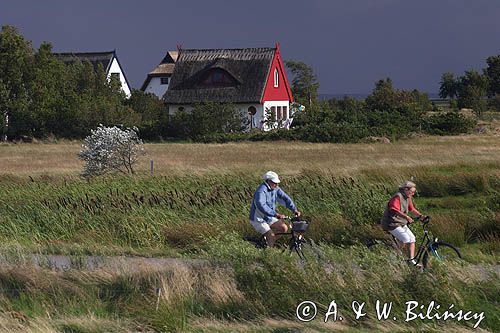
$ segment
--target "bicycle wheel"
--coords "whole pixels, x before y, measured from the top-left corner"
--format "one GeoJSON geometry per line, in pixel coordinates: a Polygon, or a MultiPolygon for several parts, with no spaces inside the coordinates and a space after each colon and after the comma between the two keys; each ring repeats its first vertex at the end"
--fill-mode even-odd
{"type": "Polygon", "coordinates": [[[302,238],[293,249],[298,255],[300,259],[304,261],[312,259],[317,260],[321,259],[324,255],[324,254],[320,247],[311,239],[306,238],[302,238]]]}
{"type": "Polygon", "coordinates": [[[244,236],[243,239],[253,244],[256,248],[261,249],[267,248],[267,242],[265,238],[266,237],[244,236]]]}
{"type": "Polygon", "coordinates": [[[430,266],[431,257],[436,260],[443,261],[449,261],[463,258],[460,252],[457,248],[450,244],[443,242],[439,241],[432,244],[428,250],[424,253],[422,261],[424,268],[426,268],[430,266]]]}

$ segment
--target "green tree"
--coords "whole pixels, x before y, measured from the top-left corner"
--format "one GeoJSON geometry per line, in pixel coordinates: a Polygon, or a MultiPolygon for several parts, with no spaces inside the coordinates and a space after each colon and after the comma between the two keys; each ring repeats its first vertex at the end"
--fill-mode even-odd
{"type": "Polygon", "coordinates": [[[319,83],[315,74],[312,68],[304,63],[299,61],[295,61],[287,60],[285,64],[291,72],[293,76],[291,89],[295,100],[301,104],[306,105],[310,108],[317,103],[318,99],[318,93],[319,83]]]}
{"type": "Polygon", "coordinates": [[[225,133],[242,132],[247,128],[248,122],[246,115],[238,110],[233,104],[227,103],[207,102],[194,105],[193,111],[178,111],[173,115],[169,124],[169,132],[171,136],[184,138],[188,138],[196,140],[208,135],[225,133]]]}
{"type": "Polygon", "coordinates": [[[488,77],[479,73],[474,70],[467,70],[464,76],[460,76],[458,85],[457,96],[458,94],[457,103],[459,108],[472,108],[477,115],[480,115],[486,108],[487,102],[485,98],[487,94],[488,84],[488,77]]]}
{"type": "Polygon", "coordinates": [[[5,140],[9,137],[16,136],[29,132],[32,127],[32,114],[30,114],[29,106],[30,102],[28,87],[31,77],[33,61],[33,52],[30,42],[25,40],[23,36],[19,34],[16,28],[11,26],[3,26],[0,33],[0,112],[2,119],[3,128],[1,129],[2,139],[5,140]]]}
{"type": "Polygon", "coordinates": [[[454,74],[450,72],[445,72],[447,73],[443,73],[441,78],[439,92],[439,96],[444,99],[450,97],[448,98],[453,99],[457,96],[458,84],[457,79],[456,81],[454,74]]]}
{"type": "Polygon", "coordinates": [[[81,138],[87,136],[92,128],[94,128],[101,124],[108,126],[113,126],[117,125],[129,127],[138,126],[140,123],[140,115],[133,110],[130,106],[126,105],[126,98],[121,89],[117,78],[112,77],[108,81],[104,68],[99,64],[96,69],[89,61],[82,62],[76,61],[68,67],[69,79],[71,90],[69,98],[70,102],[69,106],[64,115],[64,121],[67,125],[62,136],[67,137],[81,138]]]}
{"type": "Polygon", "coordinates": [[[118,77],[112,76],[108,79],[104,69],[100,63],[96,71],[94,93],[96,97],[94,100],[95,102],[94,109],[97,113],[96,118],[99,119],[99,123],[111,126],[119,124],[129,127],[139,126],[142,117],[126,104],[126,97],[121,88],[121,84],[118,77]]]}
{"type": "Polygon", "coordinates": [[[164,103],[153,94],[144,92],[140,90],[133,90],[130,97],[126,102],[127,105],[140,115],[140,123],[138,127],[142,137],[149,139],[157,139],[161,137],[166,128],[168,120],[168,113],[164,103]]]}
{"type": "MultiPolygon", "coordinates": [[[[59,135],[61,123],[60,115],[67,106],[68,102],[64,95],[69,87],[67,70],[66,66],[55,58],[51,51],[52,47],[50,43],[42,43],[38,51],[35,55],[35,62],[33,70],[33,79],[30,84],[31,108],[33,112],[35,128],[32,134],[37,137],[43,137],[52,134],[59,135]]],[[[62,124],[64,127],[68,124],[62,124]]]]}
{"type": "Polygon", "coordinates": [[[367,110],[368,124],[372,129],[373,135],[398,136],[421,129],[422,123],[422,116],[432,108],[431,104],[428,98],[427,94],[418,92],[418,90],[408,91],[394,89],[390,77],[384,80],[380,80],[376,83],[375,88],[365,101],[367,110]]]}
{"type": "Polygon", "coordinates": [[[398,100],[398,96],[397,91],[393,88],[393,84],[391,78],[385,78],[387,79],[380,80],[376,82],[375,87],[371,94],[366,98],[366,105],[369,110],[390,111],[397,108],[398,100]]]}
{"type": "Polygon", "coordinates": [[[488,57],[486,61],[488,66],[485,70],[485,74],[488,78],[489,82],[488,83],[488,96],[493,97],[496,95],[500,95],[500,55],[492,56],[488,57]]]}

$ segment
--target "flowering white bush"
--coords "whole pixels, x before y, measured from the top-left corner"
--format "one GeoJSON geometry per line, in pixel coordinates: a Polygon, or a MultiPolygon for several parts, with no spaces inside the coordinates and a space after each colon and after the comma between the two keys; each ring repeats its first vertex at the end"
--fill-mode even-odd
{"type": "Polygon", "coordinates": [[[138,138],[137,132],[137,128],[123,130],[117,127],[106,127],[101,124],[96,130],[92,130],[90,135],[86,137],[82,146],[83,150],[78,153],[78,158],[86,162],[83,173],[84,176],[88,177],[100,175],[113,171],[118,171],[124,173],[134,173],[133,165],[137,160],[140,155],[144,154],[144,149],[142,140],[138,138]]]}

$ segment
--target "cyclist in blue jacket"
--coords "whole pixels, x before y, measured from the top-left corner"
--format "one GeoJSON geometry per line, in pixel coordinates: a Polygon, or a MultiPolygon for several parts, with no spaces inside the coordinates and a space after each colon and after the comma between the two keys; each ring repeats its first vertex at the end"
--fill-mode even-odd
{"type": "Polygon", "coordinates": [[[251,206],[249,219],[251,224],[258,233],[265,235],[269,247],[273,247],[277,237],[273,233],[283,233],[287,232],[288,228],[287,224],[283,220],[286,216],[276,212],[276,203],[283,205],[295,214],[296,217],[302,215],[292,200],[278,185],[280,181],[278,174],[272,171],[268,171],[263,176],[264,181],[257,189],[254,194],[251,206]]]}

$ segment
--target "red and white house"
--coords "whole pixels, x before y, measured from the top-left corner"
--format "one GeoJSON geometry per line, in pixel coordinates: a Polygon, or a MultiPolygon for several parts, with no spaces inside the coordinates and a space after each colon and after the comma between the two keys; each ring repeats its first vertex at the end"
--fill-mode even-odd
{"type": "Polygon", "coordinates": [[[279,125],[285,127],[291,123],[291,117],[290,106],[293,102],[293,98],[280,53],[280,47],[278,43],[275,48],[216,49],[180,49],[168,89],[162,97],[171,115],[181,110],[190,111],[196,103],[210,102],[232,103],[244,114],[249,117],[249,128],[260,128],[266,130],[270,128],[265,120],[267,115],[273,114],[275,123],[270,127],[279,125]]]}

